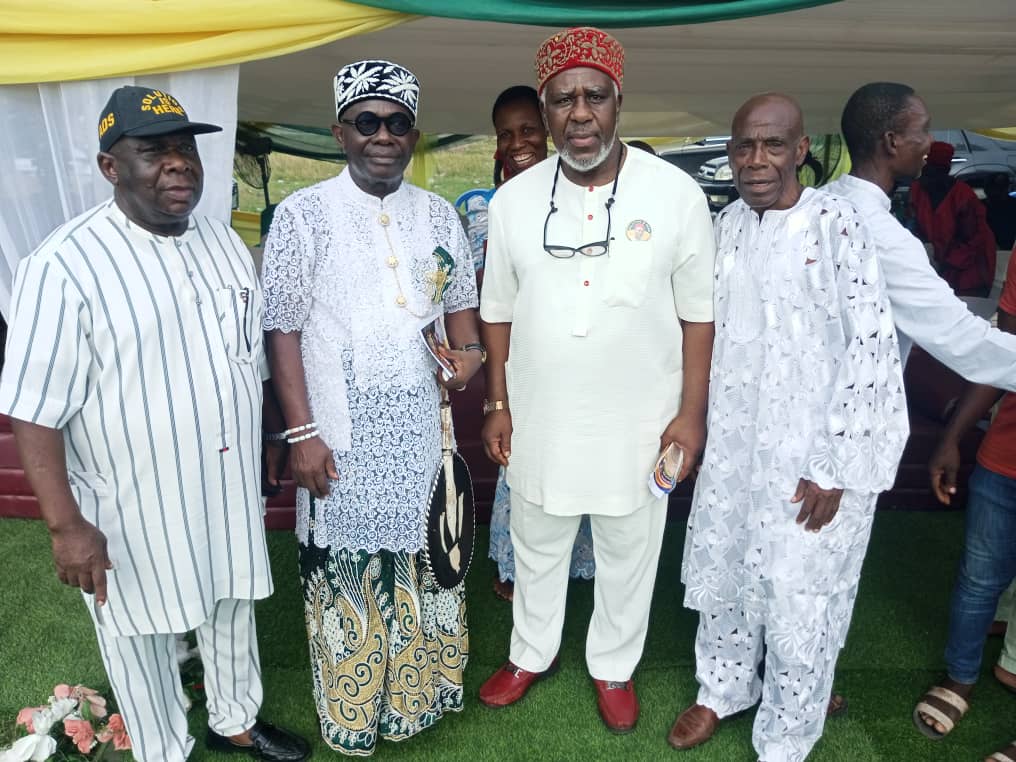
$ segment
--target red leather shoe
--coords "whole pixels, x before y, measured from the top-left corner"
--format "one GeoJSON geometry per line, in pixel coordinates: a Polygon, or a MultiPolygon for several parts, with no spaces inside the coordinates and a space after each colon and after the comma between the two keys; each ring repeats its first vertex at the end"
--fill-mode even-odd
{"type": "Polygon", "coordinates": [[[640,708],[632,679],[625,682],[608,681],[593,679],[597,694],[598,710],[603,721],[610,731],[617,734],[625,734],[633,731],[638,720],[640,708]]]}
{"type": "Polygon", "coordinates": [[[511,662],[507,662],[492,675],[480,688],[479,697],[480,701],[488,707],[497,708],[508,706],[520,700],[535,682],[552,674],[558,669],[558,661],[556,657],[548,669],[542,672],[530,672],[522,669],[511,662]]]}

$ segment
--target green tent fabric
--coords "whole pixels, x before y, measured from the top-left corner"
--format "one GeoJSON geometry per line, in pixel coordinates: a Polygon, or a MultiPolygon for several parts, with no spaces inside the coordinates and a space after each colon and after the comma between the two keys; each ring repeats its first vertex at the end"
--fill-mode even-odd
{"type": "Polygon", "coordinates": [[[550,26],[567,26],[580,24],[620,28],[692,24],[758,16],[828,4],[840,0],[670,0],[666,2],[649,0],[633,0],[629,2],[618,0],[485,0],[466,4],[460,0],[355,0],[358,4],[417,15],[550,26]]]}

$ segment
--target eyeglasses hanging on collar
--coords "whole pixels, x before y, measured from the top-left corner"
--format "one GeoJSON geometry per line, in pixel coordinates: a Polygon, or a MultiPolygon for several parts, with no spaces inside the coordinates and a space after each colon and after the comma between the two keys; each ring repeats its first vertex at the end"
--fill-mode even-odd
{"type": "Polygon", "coordinates": [[[574,247],[562,245],[552,245],[547,243],[548,231],[550,219],[559,210],[554,202],[557,182],[561,167],[561,159],[557,160],[550,201],[550,209],[545,220],[543,235],[543,249],[553,257],[561,259],[571,258],[579,254],[589,257],[597,257],[609,254],[611,223],[611,209],[614,204],[621,165],[625,151],[623,145],[619,155],[610,195],[605,204],[607,215],[607,223],[606,232],[603,240],[589,243],[578,247],[574,247]]]}

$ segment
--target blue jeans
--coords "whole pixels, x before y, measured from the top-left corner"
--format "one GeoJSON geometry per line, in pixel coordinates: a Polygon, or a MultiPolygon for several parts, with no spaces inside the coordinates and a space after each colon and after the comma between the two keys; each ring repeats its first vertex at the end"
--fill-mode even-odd
{"type": "Polygon", "coordinates": [[[969,481],[969,497],[966,512],[965,548],[952,598],[948,639],[945,656],[948,675],[954,681],[965,684],[975,684],[979,675],[987,631],[994,617],[999,598],[1016,576],[1016,479],[1006,477],[977,465],[969,481]]]}

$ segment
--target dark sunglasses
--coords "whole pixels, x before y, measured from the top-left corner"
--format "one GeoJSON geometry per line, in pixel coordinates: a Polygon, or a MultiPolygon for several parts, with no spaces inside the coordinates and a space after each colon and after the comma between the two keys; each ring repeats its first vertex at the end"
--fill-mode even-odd
{"type": "Polygon", "coordinates": [[[619,155],[615,176],[609,197],[605,204],[607,215],[607,221],[606,232],[603,240],[589,243],[577,247],[549,244],[547,242],[550,219],[559,210],[554,201],[561,162],[559,158],[552,185],[550,209],[545,220],[543,235],[543,249],[553,257],[561,259],[568,259],[580,254],[589,257],[597,257],[609,254],[609,250],[611,226],[611,209],[615,201],[616,192],[621,164],[624,154],[624,148],[619,155]]]}
{"type": "Polygon", "coordinates": [[[413,122],[409,116],[400,112],[393,113],[383,118],[372,112],[366,111],[360,113],[354,120],[338,119],[341,123],[351,125],[363,136],[368,137],[377,133],[383,123],[388,131],[392,136],[399,137],[405,136],[413,127],[413,122]]]}

